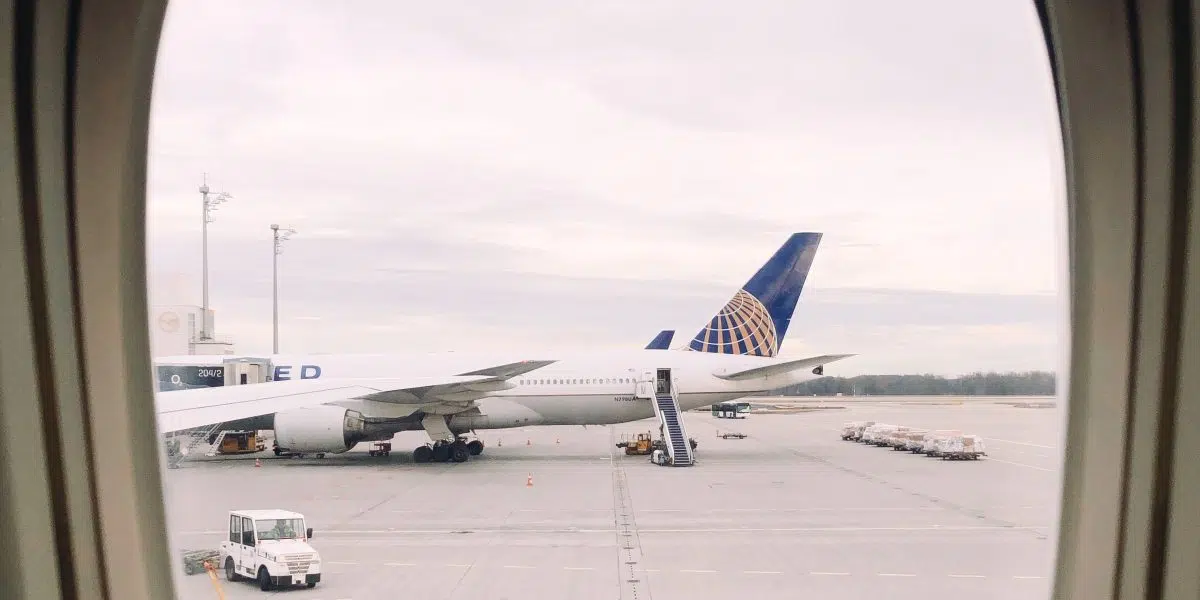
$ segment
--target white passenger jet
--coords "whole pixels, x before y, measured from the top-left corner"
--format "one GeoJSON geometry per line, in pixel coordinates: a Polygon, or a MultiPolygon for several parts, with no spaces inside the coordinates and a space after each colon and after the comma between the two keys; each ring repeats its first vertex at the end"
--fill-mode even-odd
{"type": "Polygon", "coordinates": [[[639,350],[576,353],[547,360],[525,360],[458,353],[411,355],[274,355],[268,359],[192,356],[157,358],[156,365],[228,365],[237,360],[265,362],[270,383],[181,390],[157,395],[159,427],[163,433],[210,425],[224,429],[274,429],[277,453],[342,453],[363,441],[389,440],[399,431],[425,429],[432,442],[414,450],[414,461],[463,461],[484,451],[482,441],[465,439],[466,432],[537,425],[602,425],[654,418],[656,395],[673,391],[681,412],[747,396],[760,395],[822,375],[824,365],[853,355],[824,355],[786,361],[777,356],[821,240],[820,233],[798,233],[793,235],[698,333],[683,350],[664,350],[656,343],[639,350]]]}

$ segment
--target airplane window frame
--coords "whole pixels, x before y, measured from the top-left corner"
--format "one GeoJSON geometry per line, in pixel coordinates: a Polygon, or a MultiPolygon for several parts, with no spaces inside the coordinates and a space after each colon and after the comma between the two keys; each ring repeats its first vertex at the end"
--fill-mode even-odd
{"type": "MultiPolygon", "coordinates": [[[[12,599],[74,597],[96,590],[115,598],[153,598],[174,587],[162,494],[158,439],[132,433],[154,424],[145,299],[144,230],[126,225],[144,220],[145,164],[150,92],[165,2],[150,0],[69,3],[50,0],[23,4],[1,36],[12,53],[3,90],[14,100],[0,111],[16,133],[0,155],[17,166],[0,183],[0,239],[25,261],[0,261],[13,274],[1,306],[0,418],[41,421],[45,427],[0,427],[0,451],[22,451],[21,473],[1,467],[0,536],[21,540],[23,550],[0,563],[0,586],[12,599]],[[19,26],[38,33],[22,41],[11,35],[19,26]],[[14,63],[29,71],[27,80],[11,77],[14,63]],[[117,563],[103,558],[130,555],[141,559],[117,563]],[[80,447],[66,449],[63,440],[83,440],[80,447]]],[[[1192,210],[1195,129],[1190,82],[1197,80],[1192,14],[1174,14],[1187,6],[1098,0],[1090,3],[1036,2],[1046,30],[1060,101],[1067,166],[1072,342],[1066,433],[1074,444],[1066,455],[1055,597],[1092,599],[1188,596],[1200,587],[1199,553],[1187,519],[1169,519],[1200,509],[1200,484],[1186,471],[1200,446],[1197,427],[1200,381],[1182,366],[1200,364],[1200,333],[1187,315],[1200,314],[1200,294],[1185,292],[1199,277],[1200,236],[1192,236],[1200,210],[1192,210]]]]}

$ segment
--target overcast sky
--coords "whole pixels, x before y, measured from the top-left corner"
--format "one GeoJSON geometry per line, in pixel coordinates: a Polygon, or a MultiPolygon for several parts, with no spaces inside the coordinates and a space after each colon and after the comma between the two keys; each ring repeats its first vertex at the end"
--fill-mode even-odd
{"type": "Polygon", "coordinates": [[[280,258],[281,332],[283,351],[409,351],[482,348],[641,347],[660,329],[676,328],[678,344],[690,338],[792,231],[826,233],[785,343],[784,356],[846,351],[862,355],[830,369],[832,374],[1056,368],[1060,362],[1062,161],[1049,69],[1032,3],[1006,0],[877,2],[550,1],[490,2],[172,0],[168,14],[154,88],[150,167],[149,258],[152,304],[200,304],[200,176],[207,171],[210,188],[234,194],[210,226],[210,285],[220,333],[234,337],[239,352],[269,352],[271,345],[271,230],[273,221],[299,230],[280,258]]]}

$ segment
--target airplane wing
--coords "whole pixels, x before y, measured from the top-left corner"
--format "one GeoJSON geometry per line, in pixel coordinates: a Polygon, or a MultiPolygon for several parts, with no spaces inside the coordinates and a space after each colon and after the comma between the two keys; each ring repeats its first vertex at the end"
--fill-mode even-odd
{"type": "Polygon", "coordinates": [[[311,379],[171,391],[169,397],[157,396],[159,433],[178,431],[276,413],[285,410],[358,399],[403,404],[422,404],[432,402],[468,402],[496,389],[504,389],[508,378],[526,373],[556,362],[543,360],[539,361],[523,361],[445,377],[311,379]]]}
{"type": "Polygon", "coordinates": [[[854,356],[853,354],[840,354],[838,355],[824,355],[802,359],[778,362],[764,366],[736,372],[716,375],[718,377],[729,380],[744,380],[780,374],[803,369],[810,369],[854,356]]]}

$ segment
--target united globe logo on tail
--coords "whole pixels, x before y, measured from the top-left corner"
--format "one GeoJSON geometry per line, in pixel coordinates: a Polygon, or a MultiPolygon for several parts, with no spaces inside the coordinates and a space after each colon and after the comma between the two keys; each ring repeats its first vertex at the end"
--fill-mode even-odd
{"type": "Polygon", "coordinates": [[[777,356],[778,348],[778,341],[774,324],[769,311],[759,300],[744,290],[739,290],[735,295],[710,322],[691,342],[689,346],[694,351],[713,353],[771,357],[777,356]]]}
{"type": "Polygon", "coordinates": [[[822,233],[794,233],[758,271],[693,338],[688,345],[688,350],[711,353],[766,357],[777,357],[820,243],[822,233]]]}

